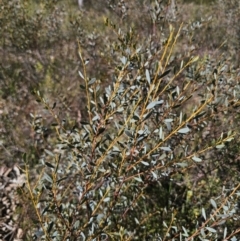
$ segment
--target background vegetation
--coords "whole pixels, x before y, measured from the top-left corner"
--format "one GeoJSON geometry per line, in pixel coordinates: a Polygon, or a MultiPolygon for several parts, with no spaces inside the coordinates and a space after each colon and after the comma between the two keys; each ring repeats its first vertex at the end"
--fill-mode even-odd
{"type": "Polygon", "coordinates": [[[240,7],[237,0],[223,1],[110,1],[86,2],[83,9],[79,10],[76,2],[62,1],[8,1],[2,0],[0,16],[0,92],[1,163],[11,165],[16,163],[26,172],[27,186],[21,190],[22,207],[20,211],[23,222],[19,223],[24,232],[24,240],[32,240],[33,235],[38,240],[105,240],[192,240],[237,240],[239,236],[239,142],[239,81],[240,7]]]}

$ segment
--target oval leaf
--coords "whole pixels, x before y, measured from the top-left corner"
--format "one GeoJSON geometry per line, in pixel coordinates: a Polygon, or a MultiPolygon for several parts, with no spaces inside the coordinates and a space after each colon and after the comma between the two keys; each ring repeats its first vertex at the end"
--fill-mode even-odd
{"type": "Polygon", "coordinates": [[[141,161],[142,164],[146,166],[149,166],[149,163],[144,161],[141,161]]]}
{"type": "Polygon", "coordinates": [[[173,151],[168,147],[160,147],[161,150],[168,151],[173,151]]]}
{"type": "Polygon", "coordinates": [[[195,156],[191,158],[193,159],[192,160],[196,162],[202,162],[202,159],[195,156]]]}
{"type": "Polygon", "coordinates": [[[206,227],[207,230],[212,233],[216,233],[216,230],[212,228],[208,227],[206,227]]]}
{"type": "Polygon", "coordinates": [[[163,102],[163,100],[159,100],[161,101],[154,101],[148,104],[149,105],[145,108],[148,109],[146,110],[151,109],[157,105],[164,103],[163,102]]]}
{"type": "Polygon", "coordinates": [[[223,144],[219,144],[221,145],[217,145],[216,148],[219,149],[224,148],[226,146],[223,144]]]}
{"type": "Polygon", "coordinates": [[[210,199],[211,205],[215,208],[217,208],[216,202],[212,199],[210,199]]]}
{"type": "Polygon", "coordinates": [[[178,133],[185,134],[189,132],[191,130],[187,127],[186,127],[184,128],[183,128],[179,130],[178,129],[178,133]]]}

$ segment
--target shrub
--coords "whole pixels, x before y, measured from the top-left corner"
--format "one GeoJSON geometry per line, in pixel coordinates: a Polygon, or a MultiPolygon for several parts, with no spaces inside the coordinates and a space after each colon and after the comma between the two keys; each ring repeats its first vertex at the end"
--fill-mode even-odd
{"type": "MultiPolygon", "coordinates": [[[[212,59],[210,55],[202,58],[193,55],[190,48],[182,55],[175,47],[179,37],[183,37],[183,25],[169,23],[161,26],[167,26],[160,35],[156,30],[154,36],[140,38],[134,28],[130,27],[126,30],[105,18],[105,23],[117,37],[108,44],[113,60],[109,77],[112,81],[107,86],[102,79],[90,76],[88,66],[92,66],[79,45],[79,55],[81,63],[79,78],[85,82],[79,87],[80,95],[86,95],[86,107],[75,122],[65,122],[61,111],[61,107],[45,98],[39,90],[35,92],[36,98],[48,111],[54,120],[50,126],[55,131],[51,141],[41,157],[40,164],[36,166],[38,176],[32,181],[27,156],[24,155],[28,195],[32,202],[38,221],[27,234],[30,240],[32,235],[40,240],[193,240],[197,238],[203,240],[234,240],[240,231],[236,223],[239,218],[239,185],[234,177],[230,181],[218,171],[220,166],[224,164],[224,158],[229,155],[231,142],[237,135],[231,122],[231,117],[239,105],[239,85],[235,74],[224,58],[212,59]]],[[[37,115],[32,114],[32,127],[40,132],[44,129],[37,115]]],[[[152,15],[157,17],[160,4],[156,2],[152,15]]],[[[157,21],[153,18],[153,27],[157,21]]]]}

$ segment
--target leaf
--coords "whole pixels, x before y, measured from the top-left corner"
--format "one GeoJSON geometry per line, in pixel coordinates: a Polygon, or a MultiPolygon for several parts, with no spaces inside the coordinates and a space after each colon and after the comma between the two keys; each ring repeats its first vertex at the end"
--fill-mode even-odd
{"type": "Polygon", "coordinates": [[[166,71],[158,77],[160,79],[167,75],[171,72],[171,69],[169,69],[166,71]]]}
{"type": "Polygon", "coordinates": [[[179,130],[178,129],[178,133],[185,134],[189,132],[191,130],[187,127],[186,127],[184,128],[183,128],[179,130]]]}
{"type": "Polygon", "coordinates": [[[139,182],[143,182],[141,178],[140,177],[138,178],[139,177],[134,177],[135,180],[139,182]]]}
{"type": "Polygon", "coordinates": [[[98,114],[92,118],[92,121],[95,121],[100,119],[99,115],[98,114]]]}
{"type": "Polygon", "coordinates": [[[51,232],[54,222],[52,221],[49,225],[47,231],[48,234],[51,232]]]}
{"type": "Polygon", "coordinates": [[[204,111],[202,112],[193,118],[196,119],[197,119],[205,115],[206,113],[206,111],[204,111]]]}
{"type": "Polygon", "coordinates": [[[139,130],[137,133],[139,134],[137,135],[141,135],[140,136],[144,134],[144,131],[143,130],[139,130]]]}
{"type": "Polygon", "coordinates": [[[202,215],[204,219],[205,221],[206,219],[206,215],[205,210],[206,209],[202,208],[202,215]]]}
{"type": "Polygon", "coordinates": [[[116,152],[121,152],[117,146],[113,146],[113,151],[116,152]]]}
{"type": "Polygon", "coordinates": [[[183,115],[181,110],[179,117],[179,125],[183,124],[182,123],[183,115]]]}
{"type": "Polygon", "coordinates": [[[100,102],[101,100],[102,104],[105,104],[104,101],[102,97],[100,97],[100,102]]]}
{"type": "Polygon", "coordinates": [[[84,125],[89,125],[89,122],[84,121],[80,121],[81,124],[84,125]]]}
{"type": "Polygon", "coordinates": [[[82,79],[85,79],[82,73],[80,72],[82,71],[78,71],[79,74],[82,79]]]}
{"type": "Polygon", "coordinates": [[[164,134],[162,129],[162,125],[159,130],[159,137],[162,141],[164,138],[164,134]]]}
{"type": "Polygon", "coordinates": [[[142,164],[146,166],[149,166],[149,163],[144,161],[141,161],[142,164]]]}
{"type": "Polygon", "coordinates": [[[124,66],[127,62],[127,58],[124,56],[120,58],[120,59],[124,66]]]}
{"type": "Polygon", "coordinates": [[[56,103],[55,101],[52,107],[52,111],[56,106],[56,103]]]}
{"type": "Polygon", "coordinates": [[[159,157],[159,160],[161,160],[165,159],[167,155],[164,153],[159,157]]]}
{"type": "Polygon", "coordinates": [[[95,83],[96,82],[96,78],[92,78],[88,83],[88,85],[91,85],[95,83]]]}
{"type": "Polygon", "coordinates": [[[182,226],[182,228],[184,232],[183,236],[188,237],[189,237],[189,235],[185,227],[182,226]]]}
{"type": "Polygon", "coordinates": [[[151,85],[151,83],[150,74],[148,69],[146,69],[145,73],[147,81],[148,81],[149,85],[151,85]]]}
{"type": "Polygon", "coordinates": [[[228,142],[232,141],[234,138],[235,137],[230,137],[228,138],[224,141],[228,142]]]}
{"type": "Polygon", "coordinates": [[[44,179],[51,183],[53,182],[52,178],[46,173],[44,173],[44,179]]]}
{"type": "Polygon", "coordinates": [[[191,57],[191,61],[192,63],[197,61],[199,58],[199,56],[196,56],[192,58],[191,57]]]}
{"type": "Polygon", "coordinates": [[[142,121],[141,122],[145,121],[146,120],[152,115],[153,111],[150,111],[149,113],[143,116],[144,117],[142,121]]]}
{"type": "Polygon", "coordinates": [[[123,129],[121,131],[120,129],[120,133],[119,131],[117,135],[118,137],[121,136],[124,131],[123,129]]]}
{"type": "Polygon", "coordinates": [[[193,159],[192,160],[196,162],[202,162],[202,159],[195,156],[191,158],[193,159]]]}
{"type": "Polygon", "coordinates": [[[215,208],[217,208],[216,202],[212,199],[210,199],[210,201],[211,205],[215,208]]]}
{"type": "Polygon", "coordinates": [[[224,228],[224,233],[223,238],[225,239],[227,235],[227,227],[224,228]]]}
{"type": "Polygon", "coordinates": [[[130,131],[129,130],[125,130],[125,133],[128,137],[133,138],[134,137],[130,131]]]}
{"type": "Polygon", "coordinates": [[[45,207],[41,214],[43,215],[45,213],[49,210],[49,206],[48,206],[46,207],[45,207]]]}
{"type": "Polygon", "coordinates": [[[45,162],[46,165],[51,168],[55,168],[51,163],[47,162],[45,162]]]}
{"type": "MultiPolygon", "coordinates": [[[[177,95],[179,96],[180,92],[178,85],[176,88],[177,95]]],[[[181,97],[184,98],[184,97],[185,96],[181,97]]],[[[181,99],[182,98],[178,99],[181,100],[181,99]]]]}
{"type": "Polygon", "coordinates": [[[57,181],[56,183],[59,185],[60,182],[68,178],[69,177],[64,177],[58,180],[57,181]]]}
{"type": "Polygon", "coordinates": [[[167,126],[167,130],[170,131],[171,131],[172,127],[170,123],[171,122],[165,122],[166,126],[167,126]]]}
{"type": "Polygon", "coordinates": [[[147,135],[140,135],[142,136],[138,137],[137,142],[138,143],[147,137],[147,135]]]}
{"type": "Polygon", "coordinates": [[[104,199],[103,202],[109,202],[110,198],[111,197],[108,197],[104,199]]]}
{"type": "Polygon", "coordinates": [[[164,122],[172,122],[174,120],[172,119],[165,119],[164,122]]]}
{"type": "Polygon", "coordinates": [[[145,108],[148,110],[151,109],[157,105],[164,103],[163,102],[163,100],[159,100],[161,101],[154,101],[148,104],[149,105],[145,108]]]}
{"type": "MultiPolygon", "coordinates": [[[[206,235],[205,231],[202,227],[202,229],[200,229],[200,232],[203,237],[207,236],[206,235]]],[[[204,240],[203,239],[203,241],[204,241],[204,240]]]]}
{"type": "Polygon", "coordinates": [[[164,227],[168,228],[168,227],[165,221],[163,221],[163,223],[164,227]]]}
{"type": "Polygon", "coordinates": [[[97,131],[96,136],[98,136],[104,132],[106,128],[105,127],[101,127],[98,129],[98,133],[97,131]]]}
{"type": "Polygon", "coordinates": [[[223,209],[226,211],[230,210],[229,209],[229,207],[225,205],[223,205],[223,209]]]}
{"type": "Polygon", "coordinates": [[[124,111],[124,108],[123,107],[119,107],[116,111],[116,112],[120,113],[124,111]]]}
{"type": "Polygon", "coordinates": [[[136,224],[140,224],[137,218],[134,218],[134,219],[136,223],[136,224]]]}
{"type": "Polygon", "coordinates": [[[173,151],[168,147],[160,147],[161,150],[168,151],[173,151]]]}
{"type": "Polygon", "coordinates": [[[134,114],[133,119],[137,121],[140,119],[138,115],[136,114],[134,114]]]}
{"type": "Polygon", "coordinates": [[[206,227],[206,228],[209,232],[216,233],[216,230],[210,227],[206,227]]]}
{"type": "Polygon", "coordinates": [[[176,232],[178,231],[177,227],[175,226],[170,227],[176,232]]]}
{"type": "Polygon", "coordinates": [[[44,150],[48,155],[53,156],[55,155],[50,151],[46,149],[44,149],[44,150]]]}
{"type": "Polygon", "coordinates": [[[219,144],[221,145],[217,145],[216,148],[219,149],[224,148],[226,146],[223,144],[219,144]]]}
{"type": "Polygon", "coordinates": [[[183,168],[188,166],[188,164],[186,163],[181,162],[183,163],[176,163],[178,166],[183,167],[183,168]]]}
{"type": "Polygon", "coordinates": [[[158,177],[156,173],[152,171],[151,172],[152,174],[155,179],[159,178],[158,177]]]}
{"type": "Polygon", "coordinates": [[[86,59],[84,63],[86,66],[89,62],[89,59],[86,59]]]}
{"type": "Polygon", "coordinates": [[[182,60],[180,65],[180,69],[184,68],[183,67],[183,60],[182,60]]]}

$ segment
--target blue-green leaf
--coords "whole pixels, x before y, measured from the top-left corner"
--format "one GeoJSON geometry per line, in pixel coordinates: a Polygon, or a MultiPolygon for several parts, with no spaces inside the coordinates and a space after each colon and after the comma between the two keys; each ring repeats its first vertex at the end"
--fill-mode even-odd
{"type": "Polygon", "coordinates": [[[154,101],[148,104],[149,105],[145,108],[148,109],[146,110],[151,109],[157,105],[164,103],[163,102],[163,100],[159,100],[161,101],[154,101]]]}
{"type": "Polygon", "coordinates": [[[186,127],[184,128],[183,128],[179,130],[178,129],[178,133],[185,134],[189,132],[191,130],[187,127],[186,127]]]}
{"type": "Polygon", "coordinates": [[[148,80],[149,86],[151,83],[150,74],[148,69],[146,69],[146,73],[145,71],[147,82],[148,80]]]}

